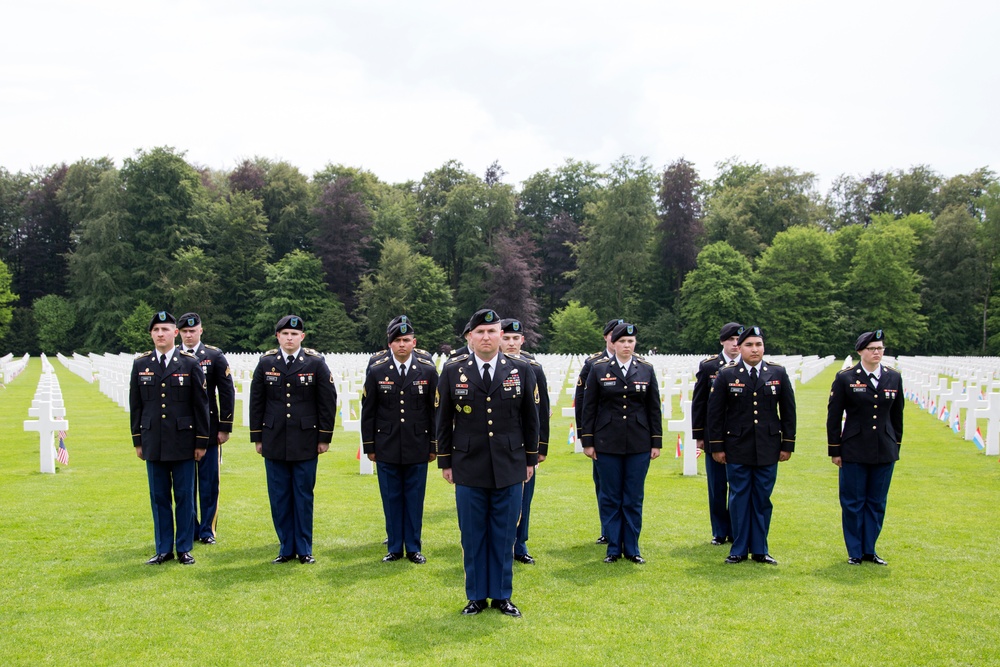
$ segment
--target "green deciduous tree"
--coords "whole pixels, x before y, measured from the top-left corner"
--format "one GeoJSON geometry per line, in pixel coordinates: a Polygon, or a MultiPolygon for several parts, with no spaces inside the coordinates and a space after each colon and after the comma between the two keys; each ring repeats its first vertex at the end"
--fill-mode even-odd
{"type": "Polygon", "coordinates": [[[75,310],[72,303],[64,297],[54,294],[50,294],[35,300],[32,307],[37,333],[38,346],[43,353],[53,355],[59,352],[67,353],[73,350],[75,346],[75,310]]]}
{"type": "Polygon", "coordinates": [[[152,342],[149,331],[149,324],[154,314],[158,311],[144,301],[140,301],[125,319],[121,321],[116,330],[119,345],[121,350],[132,353],[152,349],[152,342]]]}
{"type": "Polygon", "coordinates": [[[754,278],[755,288],[761,304],[760,324],[768,334],[766,340],[768,351],[786,354],[824,354],[841,351],[843,344],[843,323],[835,296],[835,288],[830,273],[834,255],[832,242],[828,233],[814,227],[796,227],[775,235],[772,245],[760,256],[754,278]]]}
{"type": "Polygon", "coordinates": [[[601,328],[596,311],[574,300],[570,300],[565,307],[554,312],[551,317],[550,322],[552,337],[549,347],[549,351],[556,354],[588,354],[601,349],[605,344],[601,332],[601,328]]]}
{"type": "Polygon", "coordinates": [[[13,314],[13,305],[18,296],[12,291],[12,276],[8,268],[4,262],[0,259],[0,341],[5,337],[12,320],[13,314]]]}
{"type": "Polygon", "coordinates": [[[752,271],[749,261],[726,242],[717,242],[704,247],[697,257],[697,267],[687,274],[681,292],[681,313],[685,323],[680,339],[683,350],[690,353],[716,350],[718,341],[718,334],[723,324],[732,321],[738,321],[748,325],[755,324],[761,312],[760,302],[752,281],[752,271]]]}

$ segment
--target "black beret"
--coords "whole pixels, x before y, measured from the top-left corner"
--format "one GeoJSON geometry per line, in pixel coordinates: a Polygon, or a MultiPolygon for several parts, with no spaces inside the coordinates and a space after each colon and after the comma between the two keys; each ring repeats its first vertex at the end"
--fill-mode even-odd
{"type": "Polygon", "coordinates": [[[276,334],[282,330],[287,329],[292,329],[302,331],[304,331],[304,323],[301,317],[294,315],[287,315],[279,320],[275,327],[275,332],[276,334]]]}
{"type": "Polygon", "coordinates": [[[856,343],[855,350],[859,351],[868,346],[868,344],[874,340],[877,341],[884,341],[884,335],[883,330],[880,329],[875,331],[866,332],[860,335],[856,343]]]}
{"type": "Polygon", "coordinates": [[[611,333],[611,343],[615,342],[624,336],[637,336],[638,329],[636,325],[623,322],[614,327],[611,333]]]}
{"type": "Polygon", "coordinates": [[[624,319],[613,319],[608,321],[604,327],[603,331],[603,335],[607,335],[612,332],[617,325],[624,323],[624,319]]]}
{"type": "Polygon", "coordinates": [[[148,330],[151,331],[156,324],[166,323],[176,325],[176,321],[173,315],[165,311],[159,311],[153,315],[150,321],[148,330]]]}
{"type": "Polygon", "coordinates": [[[391,323],[387,331],[387,338],[389,343],[402,336],[409,335],[416,335],[411,322],[403,316],[403,320],[391,323]]]}
{"type": "Polygon", "coordinates": [[[465,334],[470,332],[477,327],[483,324],[500,324],[502,319],[493,309],[482,309],[473,314],[466,326],[465,334]]]}
{"type": "Polygon", "coordinates": [[[501,323],[503,333],[514,333],[523,335],[524,331],[522,324],[519,320],[511,318],[504,318],[501,323]]]}
{"type": "Polygon", "coordinates": [[[390,332],[394,327],[394,326],[400,323],[405,323],[412,324],[406,315],[399,315],[390,320],[385,331],[388,336],[390,332]]]}
{"type": "Polygon", "coordinates": [[[759,337],[763,339],[763,334],[759,326],[751,326],[749,327],[740,327],[738,342],[741,345],[748,337],[759,337]]]}
{"type": "Polygon", "coordinates": [[[198,313],[189,312],[181,316],[178,325],[179,328],[183,328],[194,327],[202,323],[198,313]]]}
{"type": "Polygon", "coordinates": [[[724,325],[723,325],[720,331],[720,342],[725,341],[734,336],[738,336],[742,325],[736,322],[730,322],[724,325]]]}

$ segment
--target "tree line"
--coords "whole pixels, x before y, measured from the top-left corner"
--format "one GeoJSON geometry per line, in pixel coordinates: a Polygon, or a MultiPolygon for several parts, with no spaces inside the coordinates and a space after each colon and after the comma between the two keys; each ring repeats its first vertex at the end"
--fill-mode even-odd
{"type": "Polygon", "coordinates": [[[680,158],[659,172],[646,159],[624,156],[607,167],[575,159],[534,174],[515,187],[496,161],[480,176],[451,160],[413,181],[388,184],[364,169],[332,164],[308,177],[289,162],[247,158],[230,172],[208,169],[187,163],[183,152],[163,147],[138,151],[118,168],[108,157],[13,173],[0,166],[0,350],[17,352],[132,351],[148,348],[146,324],[155,310],[200,312],[208,341],[232,352],[270,348],[275,320],[294,311],[307,321],[310,345],[325,351],[367,351],[384,346],[385,323],[401,312],[415,321],[420,344],[434,350],[459,345],[457,335],[469,314],[484,305],[525,322],[531,350],[584,353],[601,348],[600,324],[617,316],[640,325],[640,346],[666,353],[712,352],[722,323],[735,320],[764,327],[769,353],[845,354],[859,331],[883,328],[893,353],[957,355],[1000,352],[1000,305],[995,278],[1000,250],[1000,182],[988,167],[947,178],[926,166],[836,178],[824,195],[813,173],[734,160],[718,164],[715,179],[703,179],[691,162],[680,158]]]}

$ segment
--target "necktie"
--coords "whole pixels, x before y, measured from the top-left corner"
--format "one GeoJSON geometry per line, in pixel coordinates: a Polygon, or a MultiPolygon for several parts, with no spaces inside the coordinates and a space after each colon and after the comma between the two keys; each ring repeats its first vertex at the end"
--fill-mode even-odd
{"type": "Polygon", "coordinates": [[[290,366],[293,362],[294,360],[294,356],[292,355],[288,355],[286,359],[286,365],[290,366]]]}
{"type": "Polygon", "coordinates": [[[877,388],[878,381],[874,373],[869,373],[868,375],[871,383],[873,387],[877,388]]]}
{"type": "Polygon", "coordinates": [[[756,367],[752,367],[750,371],[750,376],[753,386],[756,386],[758,378],[758,373],[756,367]]]}
{"type": "Polygon", "coordinates": [[[405,379],[406,373],[406,365],[404,364],[400,364],[399,368],[399,372],[401,379],[405,379]]]}
{"type": "Polygon", "coordinates": [[[489,387],[492,381],[490,373],[490,365],[491,364],[487,363],[483,365],[483,379],[485,386],[489,387]]]}
{"type": "Polygon", "coordinates": [[[159,359],[162,370],[166,370],[166,358],[165,354],[161,354],[159,359]]]}

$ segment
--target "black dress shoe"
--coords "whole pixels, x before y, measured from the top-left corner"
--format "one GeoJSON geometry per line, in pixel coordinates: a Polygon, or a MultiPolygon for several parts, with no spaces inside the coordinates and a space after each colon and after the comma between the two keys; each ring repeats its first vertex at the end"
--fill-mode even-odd
{"type": "Polygon", "coordinates": [[[146,561],[146,565],[159,565],[174,559],[174,555],[172,551],[167,553],[159,553],[155,555],[151,558],[146,561]]]}
{"type": "Polygon", "coordinates": [[[200,541],[203,544],[211,545],[212,544],[216,544],[216,539],[212,536],[207,536],[200,538],[199,542],[200,541]]]}
{"type": "Polygon", "coordinates": [[[272,560],[272,564],[281,564],[286,563],[291,561],[295,558],[295,554],[288,556],[280,555],[272,560]]]}
{"type": "Polygon", "coordinates": [[[854,566],[860,566],[862,563],[862,558],[858,557],[849,557],[847,561],[848,564],[854,566]]]}
{"type": "Polygon", "coordinates": [[[754,554],[752,558],[754,562],[767,564],[772,565],[776,565],[779,563],[768,554],[754,554]]]}
{"type": "Polygon", "coordinates": [[[301,564],[315,564],[316,562],[315,558],[310,554],[305,555],[299,555],[298,558],[301,564]]]}
{"type": "Polygon", "coordinates": [[[711,541],[711,545],[718,546],[726,544],[726,537],[719,537],[713,536],[711,541]]]}
{"type": "Polygon", "coordinates": [[[426,559],[419,550],[418,552],[408,552],[405,557],[410,561],[415,564],[426,564],[426,559]]]}
{"type": "Polygon", "coordinates": [[[607,555],[603,560],[604,563],[613,563],[618,561],[621,557],[621,555],[607,555]]]}
{"type": "Polygon", "coordinates": [[[884,566],[888,563],[876,554],[865,554],[861,559],[866,561],[871,562],[876,565],[884,566]]]}
{"type": "Polygon", "coordinates": [[[609,543],[608,538],[603,535],[601,535],[595,542],[595,544],[600,545],[606,545],[609,543]]]}
{"type": "Polygon", "coordinates": [[[191,565],[196,563],[195,559],[191,556],[190,552],[178,552],[177,556],[178,560],[181,565],[191,565]]]}
{"type": "Polygon", "coordinates": [[[519,618],[523,615],[510,599],[497,600],[495,599],[491,601],[491,607],[498,609],[505,615],[513,617],[519,618]]]}
{"type": "Polygon", "coordinates": [[[398,552],[389,552],[382,558],[382,562],[393,562],[399,560],[403,558],[403,554],[398,552]]]}
{"type": "Polygon", "coordinates": [[[484,598],[483,600],[470,600],[460,613],[463,615],[475,615],[487,608],[487,602],[484,598]]]}
{"type": "Polygon", "coordinates": [[[747,556],[743,556],[729,555],[724,562],[726,564],[737,564],[747,560],[747,556]]]}
{"type": "Polygon", "coordinates": [[[645,559],[639,555],[625,555],[625,559],[635,564],[641,565],[646,563],[645,559]]]}
{"type": "Polygon", "coordinates": [[[535,559],[527,553],[522,555],[514,555],[514,560],[515,560],[524,564],[532,565],[535,564],[535,559]]]}

